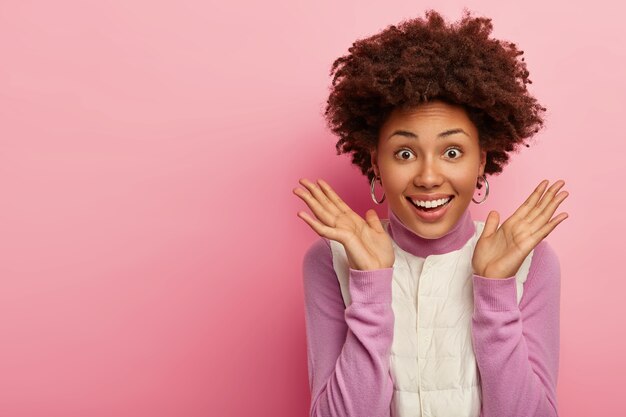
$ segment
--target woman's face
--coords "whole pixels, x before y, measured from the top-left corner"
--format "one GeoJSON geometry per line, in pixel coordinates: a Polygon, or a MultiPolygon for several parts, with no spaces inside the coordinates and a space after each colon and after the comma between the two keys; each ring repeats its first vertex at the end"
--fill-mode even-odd
{"type": "Polygon", "coordinates": [[[480,149],[477,129],[468,117],[463,108],[438,101],[432,101],[409,110],[395,109],[381,128],[376,149],[371,152],[371,159],[376,174],[381,177],[382,185],[390,208],[404,225],[423,238],[433,239],[443,236],[457,223],[472,199],[478,177],[483,175],[486,159],[486,152],[480,149]],[[446,203],[442,206],[423,209],[417,208],[410,200],[433,206],[430,201],[439,200],[433,204],[446,203]]]}

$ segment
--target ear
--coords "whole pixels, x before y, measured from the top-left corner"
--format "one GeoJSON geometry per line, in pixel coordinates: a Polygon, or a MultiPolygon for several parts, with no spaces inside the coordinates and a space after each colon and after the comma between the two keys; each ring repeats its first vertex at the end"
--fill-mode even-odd
{"type": "Polygon", "coordinates": [[[480,160],[479,171],[479,176],[485,175],[484,174],[484,172],[486,164],[486,157],[487,151],[485,150],[481,150],[480,160]]]}
{"type": "Polygon", "coordinates": [[[380,172],[378,167],[377,158],[377,150],[378,149],[374,148],[370,151],[370,158],[371,164],[374,170],[376,177],[380,177],[380,172]]]}

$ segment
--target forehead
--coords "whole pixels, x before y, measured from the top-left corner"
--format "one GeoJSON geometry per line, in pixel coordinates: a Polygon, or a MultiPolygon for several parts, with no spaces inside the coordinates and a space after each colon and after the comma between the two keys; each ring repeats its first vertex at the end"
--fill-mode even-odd
{"type": "Polygon", "coordinates": [[[412,108],[395,108],[380,129],[376,146],[377,149],[383,149],[388,147],[395,148],[397,144],[410,140],[412,146],[435,146],[446,143],[448,139],[463,140],[464,144],[470,148],[481,147],[478,130],[462,106],[454,105],[439,101],[431,101],[412,108]]]}
{"type": "Polygon", "coordinates": [[[415,107],[407,108],[398,108],[394,109],[381,128],[381,133],[385,133],[398,128],[420,131],[425,134],[431,131],[438,131],[442,129],[458,128],[462,128],[472,134],[476,134],[476,128],[469,118],[464,108],[460,106],[450,104],[440,101],[432,101],[415,107]]]}

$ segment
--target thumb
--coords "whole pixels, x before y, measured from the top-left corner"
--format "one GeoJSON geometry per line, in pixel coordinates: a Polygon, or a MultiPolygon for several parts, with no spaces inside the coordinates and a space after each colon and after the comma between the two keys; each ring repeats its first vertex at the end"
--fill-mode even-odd
{"type": "Polygon", "coordinates": [[[384,230],[377,214],[375,210],[374,209],[370,209],[366,211],[365,216],[366,221],[371,228],[378,232],[383,232],[384,230]]]}
{"type": "Polygon", "coordinates": [[[498,227],[499,221],[499,213],[496,211],[490,211],[485,223],[481,236],[482,237],[489,237],[495,233],[498,227]]]}

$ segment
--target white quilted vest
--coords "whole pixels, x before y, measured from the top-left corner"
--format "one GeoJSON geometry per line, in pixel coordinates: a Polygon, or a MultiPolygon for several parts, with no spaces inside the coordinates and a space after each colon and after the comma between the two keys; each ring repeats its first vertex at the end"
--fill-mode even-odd
{"type": "MultiPolygon", "coordinates": [[[[393,381],[394,391],[390,406],[392,417],[479,417],[481,406],[481,393],[480,378],[472,344],[471,323],[474,305],[471,261],[474,248],[485,222],[474,221],[475,233],[462,248],[448,253],[421,258],[404,251],[392,240],[395,253],[392,288],[392,307],[394,314],[394,334],[390,359],[390,374],[393,381]]],[[[351,301],[349,290],[349,268],[344,246],[338,242],[330,240],[334,269],[337,275],[345,305],[349,305],[351,301]]],[[[518,305],[521,299],[533,252],[531,251],[516,274],[518,305]]],[[[388,231],[389,219],[381,219],[383,226],[388,231]]]]}

